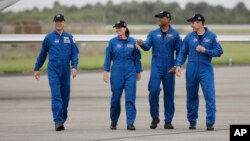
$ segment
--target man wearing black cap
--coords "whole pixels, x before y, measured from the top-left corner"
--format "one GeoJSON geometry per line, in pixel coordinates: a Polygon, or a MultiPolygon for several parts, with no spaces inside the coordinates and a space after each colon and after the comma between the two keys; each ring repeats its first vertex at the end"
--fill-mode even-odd
{"type": "Polygon", "coordinates": [[[174,114],[175,109],[174,102],[175,75],[174,74],[175,70],[174,65],[175,61],[174,57],[175,55],[174,53],[178,54],[182,42],[178,32],[170,26],[171,18],[172,20],[171,13],[167,11],[162,11],[154,16],[158,19],[160,28],[154,30],[149,33],[145,42],[141,40],[137,40],[137,43],[143,50],[148,51],[152,46],[152,56],[151,71],[149,83],[148,87],[149,93],[150,115],[151,113],[152,121],[150,127],[151,129],[155,129],[160,121],[159,114],[159,95],[161,90],[160,85],[161,81],[162,81],[164,93],[164,110],[165,122],[164,129],[173,129],[172,121],[174,114]]]}
{"type": "Polygon", "coordinates": [[[204,27],[205,19],[203,15],[199,14],[195,14],[195,15],[186,20],[191,23],[190,24],[194,31],[190,33],[184,38],[183,45],[177,58],[176,63],[177,68],[175,70],[178,77],[180,76],[180,67],[185,61],[188,55],[188,62],[186,68],[186,80],[187,102],[187,113],[188,111],[187,117],[190,124],[189,129],[196,129],[196,124],[198,116],[199,98],[198,94],[199,88],[200,83],[205,98],[206,104],[206,122],[207,130],[214,130],[213,126],[215,122],[215,114],[216,110],[215,97],[214,76],[213,67],[211,63],[212,57],[220,57],[223,52],[221,47],[215,34],[208,29],[209,28],[204,27]]]}
{"type": "Polygon", "coordinates": [[[51,91],[52,103],[52,107],[53,117],[55,125],[55,130],[58,131],[64,130],[64,124],[67,118],[67,110],[70,97],[70,63],[71,67],[72,77],[75,78],[77,74],[78,56],[78,49],[73,39],[72,35],[64,31],[64,26],[65,20],[63,14],[58,14],[53,18],[55,29],[56,30],[48,34],[43,41],[41,50],[36,62],[34,69],[34,75],[37,80],[41,79],[40,78],[40,74],[39,70],[43,65],[47,57],[47,53],[49,56],[49,60],[47,68],[48,74],[49,83],[51,91]]]}

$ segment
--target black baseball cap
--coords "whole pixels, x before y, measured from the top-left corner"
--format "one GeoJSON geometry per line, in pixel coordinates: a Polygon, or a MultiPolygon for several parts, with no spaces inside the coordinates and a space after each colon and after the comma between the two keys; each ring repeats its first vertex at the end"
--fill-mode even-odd
{"type": "Polygon", "coordinates": [[[171,13],[167,11],[161,11],[160,13],[156,14],[155,15],[156,18],[161,18],[166,17],[170,19],[171,19],[171,13]]]}
{"type": "Polygon", "coordinates": [[[194,14],[191,18],[187,19],[187,22],[202,21],[200,22],[204,23],[205,21],[205,19],[203,15],[201,14],[194,14]]]}
{"type": "Polygon", "coordinates": [[[65,21],[65,19],[63,15],[61,14],[57,14],[56,16],[55,14],[53,21],[65,21]]]}
{"type": "Polygon", "coordinates": [[[113,27],[113,28],[118,27],[127,27],[127,26],[126,22],[122,20],[118,20],[113,27]]]}

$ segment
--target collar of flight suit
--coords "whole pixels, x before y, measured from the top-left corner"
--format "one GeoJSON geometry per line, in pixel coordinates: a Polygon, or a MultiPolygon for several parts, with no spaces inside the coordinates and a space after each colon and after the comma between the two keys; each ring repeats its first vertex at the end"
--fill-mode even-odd
{"type": "Polygon", "coordinates": [[[59,36],[65,36],[66,35],[64,29],[61,35],[55,30],[54,29],[54,34],[58,35],[59,36]]]}

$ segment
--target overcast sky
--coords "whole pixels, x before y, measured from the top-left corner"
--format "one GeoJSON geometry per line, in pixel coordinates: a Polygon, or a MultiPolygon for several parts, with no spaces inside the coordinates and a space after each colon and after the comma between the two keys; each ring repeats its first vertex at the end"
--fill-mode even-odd
{"type": "MultiPolygon", "coordinates": [[[[98,2],[105,4],[108,0],[20,0],[20,1],[6,9],[3,11],[22,11],[28,9],[34,9],[32,8],[37,7],[40,9],[44,9],[42,8],[46,7],[50,8],[54,6],[53,5],[55,1],[59,1],[60,4],[69,6],[74,5],[78,7],[80,7],[89,3],[90,4],[94,4],[98,2]]],[[[167,3],[170,2],[178,2],[183,9],[187,2],[195,2],[193,3],[202,2],[206,2],[211,5],[222,5],[223,7],[230,8],[234,7],[239,1],[244,2],[247,8],[250,9],[250,0],[160,0],[167,3]]],[[[119,3],[123,1],[134,1],[132,0],[112,0],[114,4],[115,3],[119,3]]],[[[146,1],[157,1],[155,0],[136,0],[137,2],[146,1]]]]}

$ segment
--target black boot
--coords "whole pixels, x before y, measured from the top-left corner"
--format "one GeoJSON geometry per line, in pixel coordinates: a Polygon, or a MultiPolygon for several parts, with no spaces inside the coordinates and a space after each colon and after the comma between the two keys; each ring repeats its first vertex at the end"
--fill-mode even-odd
{"type": "Polygon", "coordinates": [[[195,130],[196,128],[196,124],[190,124],[189,127],[190,130],[195,130]]]}
{"type": "Polygon", "coordinates": [[[110,128],[112,130],[116,130],[117,128],[117,123],[111,123],[110,128]]]}
{"type": "Polygon", "coordinates": [[[159,118],[154,118],[156,119],[153,119],[151,123],[150,128],[153,129],[157,128],[157,124],[161,121],[160,120],[159,118]]]}
{"type": "Polygon", "coordinates": [[[65,130],[65,128],[63,124],[57,123],[55,125],[55,131],[58,131],[65,130]]]}
{"type": "Polygon", "coordinates": [[[136,130],[135,126],[132,124],[127,126],[127,130],[136,130]]]}
{"type": "Polygon", "coordinates": [[[174,126],[170,123],[172,122],[165,122],[164,128],[167,129],[174,129],[174,126]]]}
{"type": "Polygon", "coordinates": [[[213,131],[214,129],[213,125],[207,125],[207,131],[213,131]]]}

